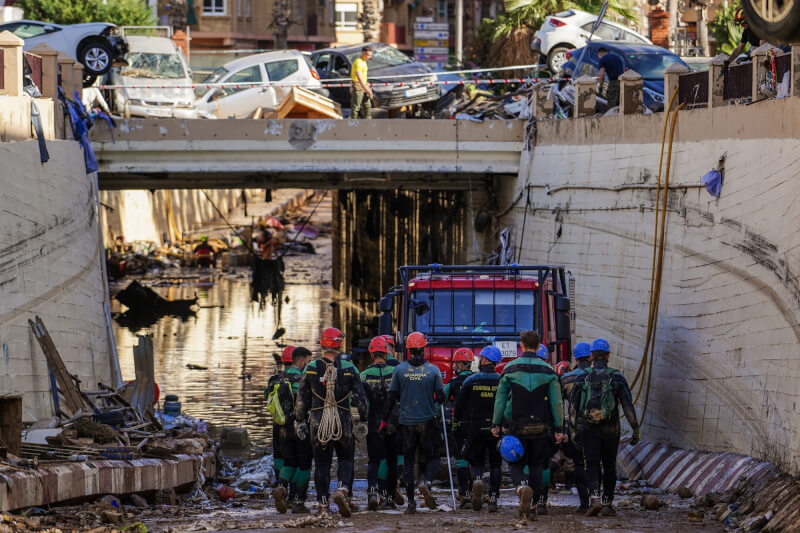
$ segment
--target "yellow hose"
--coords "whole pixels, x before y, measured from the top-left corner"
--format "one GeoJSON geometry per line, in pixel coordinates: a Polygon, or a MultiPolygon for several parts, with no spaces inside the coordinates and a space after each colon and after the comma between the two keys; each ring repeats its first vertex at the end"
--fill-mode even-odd
{"type": "Polygon", "coordinates": [[[649,299],[648,324],[646,338],[647,340],[640,365],[634,378],[631,383],[631,387],[635,387],[645,367],[648,356],[648,352],[652,331],[654,290],[656,266],[657,244],[658,240],[657,237],[659,217],[659,203],[661,187],[661,176],[666,139],[667,127],[670,121],[670,111],[678,92],[678,88],[676,86],[669,100],[669,105],[665,110],[665,119],[663,128],[660,155],[659,166],[657,178],[657,194],[655,204],[654,238],[653,245],[651,272],[651,283],[649,299]]]}

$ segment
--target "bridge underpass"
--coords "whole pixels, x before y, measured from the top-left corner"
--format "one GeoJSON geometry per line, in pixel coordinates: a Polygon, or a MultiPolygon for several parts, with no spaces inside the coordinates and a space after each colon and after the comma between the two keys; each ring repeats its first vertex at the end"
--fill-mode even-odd
{"type": "Polygon", "coordinates": [[[91,139],[99,164],[99,184],[101,189],[274,188],[297,187],[323,189],[470,189],[476,179],[498,176],[516,177],[524,141],[524,121],[488,121],[483,123],[447,120],[313,120],[306,119],[248,120],[123,119],[112,133],[102,120],[92,130],[91,139]]]}

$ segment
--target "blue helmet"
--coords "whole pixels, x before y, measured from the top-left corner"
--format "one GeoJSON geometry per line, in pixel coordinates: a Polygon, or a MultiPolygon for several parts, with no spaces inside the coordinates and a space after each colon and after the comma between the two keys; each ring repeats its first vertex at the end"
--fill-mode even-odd
{"type": "Polygon", "coordinates": [[[591,349],[592,352],[598,351],[599,352],[603,352],[610,353],[610,345],[608,341],[602,338],[597,338],[592,342],[591,349]]]}
{"type": "Polygon", "coordinates": [[[502,354],[499,348],[492,346],[486,346],[480,351],[480,356],[490,361],[495,363],[499,363],[502,359],[502,354]]]}
{"type": "Polygon", "coordinates": [[[540,344],[536,352],[536,355],[542,359],[546,361],[549,360],[549,351],[545,345],[540,344]]]}
{"type": "Polygon", "coordinates": [[[573,354],[575,359],[584,358],[589,356],[591,351],[591,347],[589,343],[585,342],[581,342],[575,345],[573,354]]]}
{"type": "Polygon", "coordinates": [[[515,463],[522,459],[524,452],[524,448],[521,442],[517,437],[510,435],[505,435],[498,443],[498,450],[505,461],[509,463],[515,463]]]}

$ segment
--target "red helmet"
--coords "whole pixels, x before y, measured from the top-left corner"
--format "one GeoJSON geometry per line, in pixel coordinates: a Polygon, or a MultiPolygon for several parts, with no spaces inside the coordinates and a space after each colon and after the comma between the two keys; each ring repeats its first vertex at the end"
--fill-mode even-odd
{"type": "Polygon", "coordinates": [[[341,332],[338,328],[331,327],[324,330],[320,341],[321,346],[328,348],[339,349],[342,345],[345,334],[341,332]]]}
{"type": "Polygon", "coordinates": [[[734,23],[737,24],[742,24],[746,22],[746,18],[742,9],[740,8],[735,11],[734,18],[734,23]]]}
{"type": "Polygon", "coordinates": [[[377,352],[386,353],[388,349],[387,346],[387,340],[382,336],[378,336],[371,339],[368,350],[371,354],[377,352]]]}
{"type": "Polygon", "coordinates": [[[424,348],[427,344],[427,340],[423,334],[419,332],[413,332],[409,334],[406,340],[406,348],[424,348]]]}
{"type": "Polygon", "coordinates": [[[290,345],[290,346],[285,347],[282,354],[281,361],[283,363],[292,363],[293,361],[292,354],[295,348],[295,347],[290,345]]]}
{"type": "Polygon", "coordinates": [[[386,334],[381,336],[386,340],[387,345],[391,346],[394,350],[395,346],[395,340],[393,336],[391,335],[386,334]]]}
{"type": "Polygon", "coordinates": [[[554,369],[556,374],[560,377],[569,370],[569,362],[567,361],[561,361],[556,364],[554,369]]]}
{"type": "Polygon", "coordinates": [[[464,347],[458,349],[454,352],[452,362],[472,362],[474,359],[474,355],[471,349],[464,347]]]}

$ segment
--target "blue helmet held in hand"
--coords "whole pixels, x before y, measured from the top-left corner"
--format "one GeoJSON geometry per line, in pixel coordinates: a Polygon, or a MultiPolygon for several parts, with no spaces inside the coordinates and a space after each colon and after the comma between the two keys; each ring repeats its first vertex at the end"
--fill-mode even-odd
{"type": "Polygon", "coordinates": [[[591,347],[589,343],[585,342],[581,342],[575,345],[573,355],[575,359],[584,358],[589,356],[591,352],[591,347]]]}
{"type": "Polygon", "coordinates": [[[536,352],[536,355],[540,358],[546,361],[550,360],[549,359],[549,351],[545,345],[540,344],[536,352]]]}
{"type": "Polygon", "coordinates": [[[505,461],[509,463],[515,463],[522,459],[524,452],[524,448],[521,442],[517,437],[511,435],[503,436],[498,443],[498,450],[505,461]]]}
{"type": "Polygon", "coordinates": [[[480,356],[490,361],[495,363],[499,363],[502,359],[502,354],[499,348],[492,346],[486,346],[480,351],[480,356]]]}
{"type": "Polygon", "coordinates": [[[602,338],[597,338],[592,342],[591,349],[592,352],[601,352],[610,353],[610,345],[608,341],[602,338]]]}

